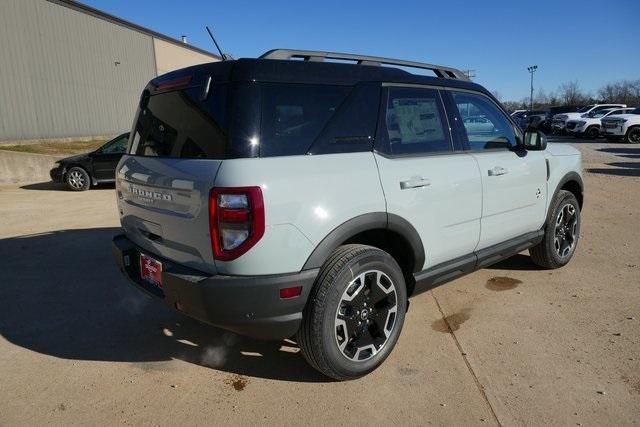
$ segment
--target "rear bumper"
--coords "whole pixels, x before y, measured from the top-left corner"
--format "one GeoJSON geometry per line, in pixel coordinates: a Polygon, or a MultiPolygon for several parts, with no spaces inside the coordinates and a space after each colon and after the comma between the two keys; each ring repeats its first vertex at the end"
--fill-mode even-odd
{"type": "Polygon", "coordinates": [[[189,316],[214,326],[258,339],[277,340],[291,337],[296,333],[301,323],[302,313],[312,286],[318,273],[318,269],[306,270],[299,273],[264,276],[237,276],[209,275],[162,258],[143,250],[130,241],[125,235],[118,235],[113,238],[113,253],[119,268],[133,285],[162,300],[169,306],[189,316]],[[141,251],[162,262],[162,289],[140,279],[139,256],[141,251]],[[302,292],[300,296],[288,299],[280,299],[279,289],[302,285],[302,292]]]}

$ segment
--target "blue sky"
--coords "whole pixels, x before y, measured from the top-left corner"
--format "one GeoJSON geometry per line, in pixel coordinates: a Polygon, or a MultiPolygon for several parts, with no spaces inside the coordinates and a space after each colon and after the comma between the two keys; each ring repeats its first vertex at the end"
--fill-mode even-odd
{"type": "Polygon", "coordinates": [[[577,81],[582,89],[594,93],[603,84],[623,79],[640,79],[640,0],[578,1],[519,0],[478,2],[450,0],[436,2],[424,1],[290,1],[122,0],[81,0],[86,4],[176,38],[185,33],[193,45],[213,51],[214,47],[204,29],[204,25],[211,25],[223,49],[237,57],[254,57],[272,48],[279,47],[340,51],[415,60],[477,70],[475,80],[489,89],[500,93],[502,100],[520,100],[529,94],[529,76],[526,67],[537,63],[539,69],[535,76],[535,87],[554,92],[563,82],[577,81]]]}

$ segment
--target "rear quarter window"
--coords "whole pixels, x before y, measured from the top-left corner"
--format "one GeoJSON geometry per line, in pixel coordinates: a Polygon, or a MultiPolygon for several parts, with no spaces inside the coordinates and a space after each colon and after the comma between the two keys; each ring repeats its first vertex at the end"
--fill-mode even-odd
{"type": "Polygon", "coordinates": [[[260,141],[260,157],[295,155],[305,155],[313,143],[336,112],[351,90],[349,86],[283,84],[261,84],[262,107],[260,141]]]}

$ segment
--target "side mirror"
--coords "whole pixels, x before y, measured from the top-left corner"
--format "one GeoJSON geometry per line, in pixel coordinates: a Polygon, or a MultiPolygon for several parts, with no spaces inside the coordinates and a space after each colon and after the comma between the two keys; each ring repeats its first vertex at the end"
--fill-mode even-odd
{"type": "Polygon", "coordinates": [[[545,134],[540,131],[536,129],[527,129],[524,134],[524,149],[532,151],[541,151],[546,149],[547,145],[547,139],[545,134]]]}

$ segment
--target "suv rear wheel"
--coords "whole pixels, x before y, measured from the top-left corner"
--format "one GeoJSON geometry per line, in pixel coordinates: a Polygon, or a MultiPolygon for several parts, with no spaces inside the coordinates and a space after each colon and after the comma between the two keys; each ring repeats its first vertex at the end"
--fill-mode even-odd
{"type": "Polygon", "coordinates": [[[545,268],[553,269],[561,267],[567,264],[573,256],[579,239],[580,225],[580,208],[577,200],[573,193],[564,190],[560,190],[554,199],[551,207],[552,213],[549,217],[545,226],[545,233],[542,241],[537,245],[529,249],[532,260],[538,265],[545,268]]]}
{"type": "Polygon", "coordinates": [[[297,336],[298,343],[306,360],[317,370],[334,379],[343,380],[358,378],[376,369],[388,356],[398,340],[404,321],[407,304],[405,281],[400,267],[388,253],[370,246],[350,244],[337,248],[322,267],[306,308],[303,314],[303,321],[297,336]]]}

